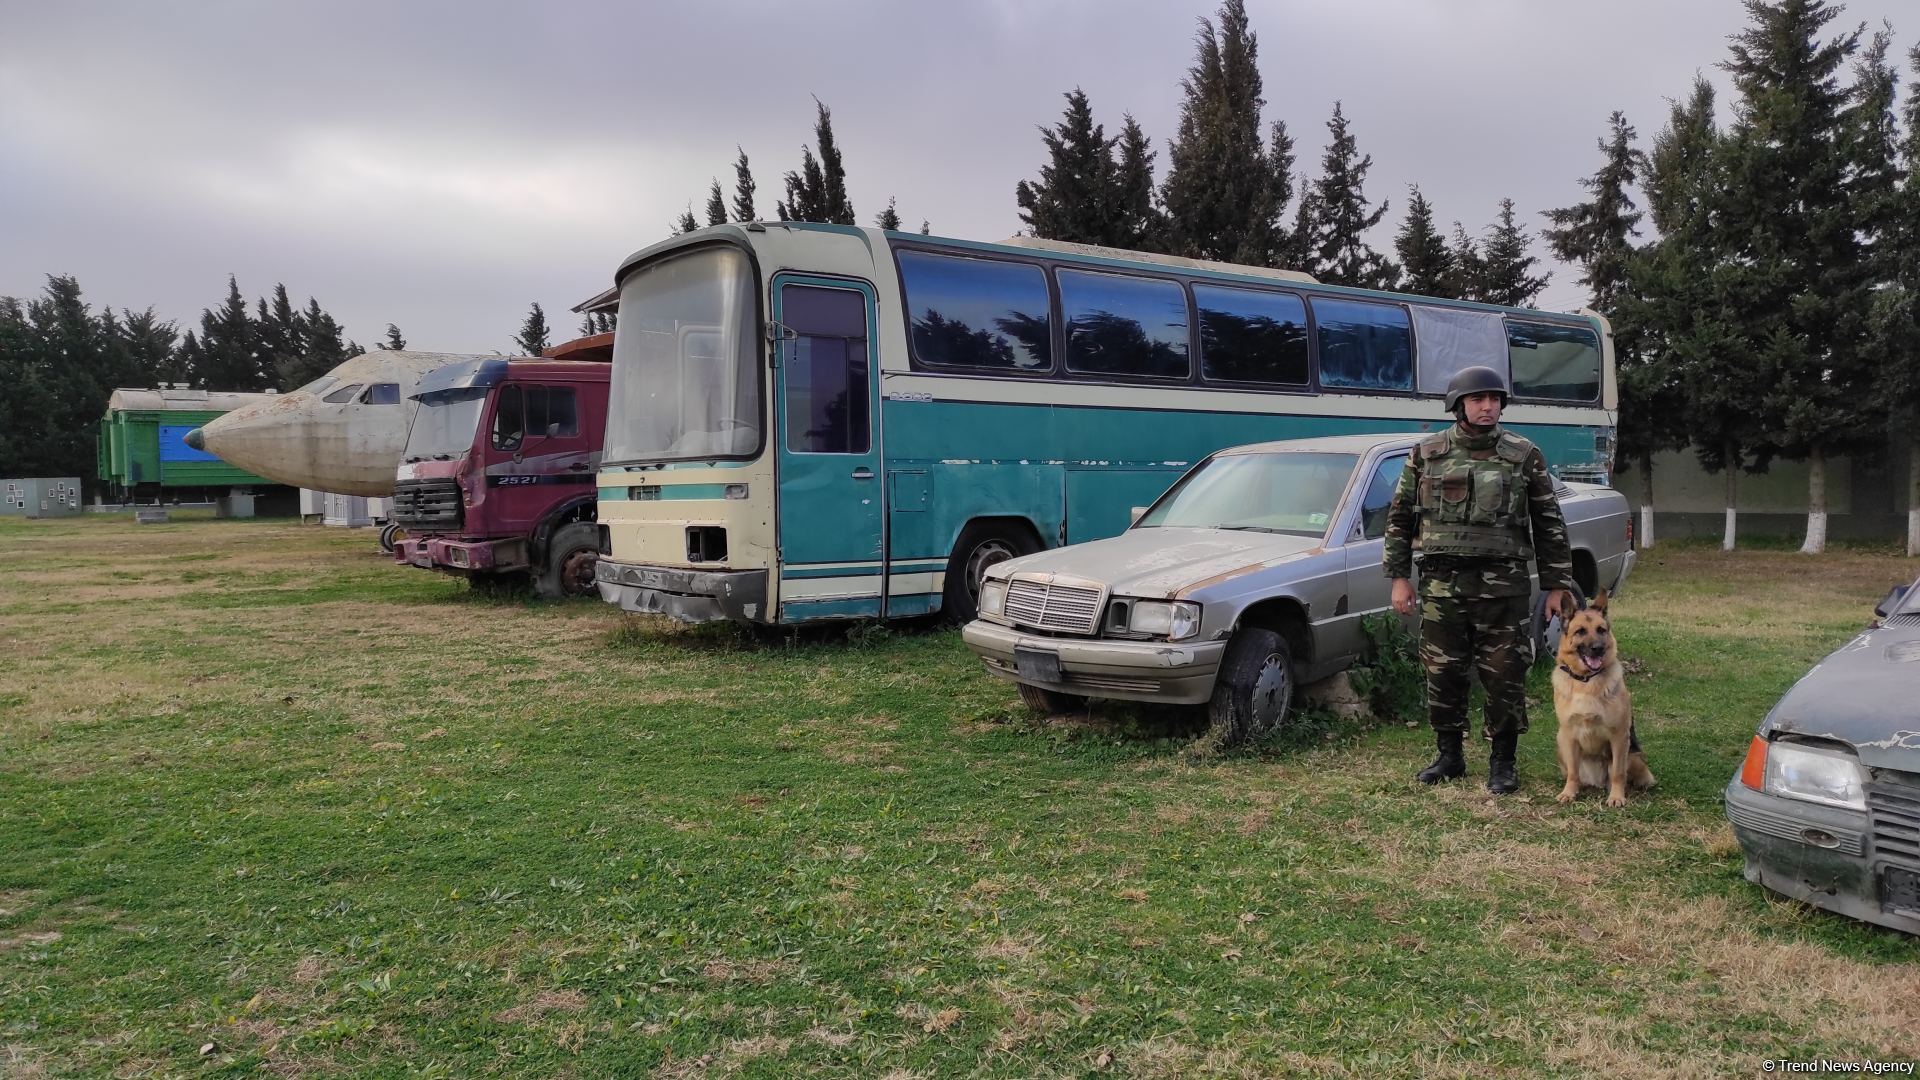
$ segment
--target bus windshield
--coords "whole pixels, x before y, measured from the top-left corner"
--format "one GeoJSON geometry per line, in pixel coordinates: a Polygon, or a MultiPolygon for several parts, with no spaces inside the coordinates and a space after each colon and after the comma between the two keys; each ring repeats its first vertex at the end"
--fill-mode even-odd
{"type": "Polygon", "coordinates": [[[621,288],[605,446],[607,463],[749,457],[760,450],[762,438],[754,275],[746,254],[730,246],[711,246],[671,256],[634,273],[621,288]]]}
{"type": "Polygon", "coordinates": [[[443,392],[423,397],[412,421],[403,458],[408,463],[426,460],[449,460],[470,450],[488,390],[484,386],[443,392]]]}
{"type": "Polygon", "coordinates": [[[1317,537],[1324,534],[1358,459],[1354,455],[1310,452],[1272,452],[1222,455],[1186,476],[1136,524],[1135,528],[1190,527],[1270,532],[1317,537]]]}

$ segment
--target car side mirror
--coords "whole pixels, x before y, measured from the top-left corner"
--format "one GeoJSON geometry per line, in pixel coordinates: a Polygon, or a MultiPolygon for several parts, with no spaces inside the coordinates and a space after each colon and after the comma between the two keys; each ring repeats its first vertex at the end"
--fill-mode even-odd
{"type": "Polygon", "coordinates": [[[559,422],[553,422],[548,425],[545,432],[546,437],[550,438],[554,438],[558,436],[560,432],[561,426],[559,422]]]}
{"type": "Polygon", "coordinates": [[[1903,601],[1912,585],[1897,585],[1891,588],[1883,599],[1876,604],[1872,614],[1879,618],[1886,618],[1891,610],[1899,605],[1903,601]]]}
{"type": "Polygon", "coordinates": [[[1130,525],[1136,523],[1142,518],[1149,508],[1145,506],[1135,506],[1130,508],[1130,525]]]}

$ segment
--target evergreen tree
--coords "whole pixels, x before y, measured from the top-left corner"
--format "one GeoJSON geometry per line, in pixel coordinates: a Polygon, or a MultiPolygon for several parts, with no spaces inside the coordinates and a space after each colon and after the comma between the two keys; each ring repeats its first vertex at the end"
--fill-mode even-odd
{"type": "Polygon", "coordinates": [[[1874,375],[1866,336],[1874,281],[1856,230],[1860,221],[1852,202],[1862,177],[1850,108],[1860,107],[1859,95],[1839,85],[1840,69],[1859,48],[1859,30],[1823,41],[1822,30],[1839,13],[1824,0],[1745,0],[1751,24],[1733,38],[1732,57],[1723,64],[1740,96],[1726,149],[1728,164],[1723,204],[1731,248],[1727,279],[1732,306],[1754,358],[1766,374],[1766,390],[1757,402],[1770,441],[1784,456],[1809,462],[1809,527],[1803,552],[1824,550],[1826,526],[1825,463],[1829,454],[1872,453],[1885,435],[1871,387],[1874,375]]]}
{"type": "Polygon", "coordinates": [[[173,367],[178,332],[173,322],[160,320],[151,307],[137,313],[123,308],[120,326],[124,341],[128,369],[115,380],[115,386],[146,387],[165,381],[184,381],[184,375],[177,373],[173,367]]]}
{"type": "Polygon", "coordinates": [[[76,278],[50,274],[42,296],[21,305],[10,297],[0,302],[0,373],[9,379],[0,414],[8,429],[0,440],[0,476],[78,476],[89,485],[95,473],[99,421],[115,383],[126,373],[124,360],[116,363],[116,344],[109,335],[120,332],[117,320],[97,318],[84,300],[76,278]]]}
{"type": "Polygon", "coordinates": [[[1280,222],[1291,171],[1291,142],[1277,124],[1273,146],[1263,145],[1261,133],[1262,82],[1257,63],[1257,37],[1250,30],[1244,0],[1223,0],[1218,25],[1202,17],[1196,39],[1196,59],[1182,83],[1185,98],[1177,134],[1169,148],[1168,173],[1162,189],[1171,251],[1186,256],[1264,265],[1272,265],[1286,245],[1280,222]]]}
{"type": "MultiPolygon", "coordinates": [[[[1133,116],[1126,114],[1117,147],[1118,159],[1115,166],[1113,200],[1115,222],[1112,236],[1116,246],[1129,249],[1159,252],[1165,250],[1166,217],[1156,204],[1153,172],[1155,155],[1149,139],[1133,116]]],[[[1276,126],[1278,136],[1284,140],[1284,128],[1276,126]]]]}
{"type": "Polygon", "coordinates": [[[350,357],[360,355],[362,351],[357,344],[345,343],[343,327],[320,307],[316,299],[310,296],[308,304],[302,314],[302,322],[305,330],[306,352],[303,364],[299,370],[286,373],[281,389],[297,389],[335,367],[350,357]]]}
{"type": "Polygon", "coordinates": [[[1403,275],[1400,287],[1406,291],[1422,295],[1459,298],[1453,290],[1456,284],[1454,261],[1445,238],[1436,228],[1431,207],[1416,184],[1410,185],[1407,215],[1394,240],[1403,275]]]}
{"type": "Polygon", "coordinates": [[[1920,251],[1920,46],[1908,53],[1916,85],[1909,91],[1904,111],[1904,134],[1899,144],[1899,175],[1892,191],[1875,245],[1876,274],[1885,285],[1878,296],[1872,326],[1874,351],[1882,363],[1877,396],[1888,405],[1899,429],[1906,432],[1909,445],[1907,492],[1908,521],[1907,554],[1920,556],[1920,262],[1912,254],[1920,251]]]}
{"type": "Polygon", "coordinates": [[[1117,186],[1113,151],[1118,139],[1106,137],[1102,126],[1094,123],[1089,100],[1080,88],[1065,94],[1067,109],[1056,127],[1039,129],[1049,156],[1036,181],[1019,180],[1015,190],[1020,220],[1035,237],[1089,244],[1112,244],[1117,186]]]}
{"type": "Polygon", "coordinates": [[[534,302],[522,325],[520,332],[513,340],[521,356],[539,356],[549,347],[549,328],[543,310],[538,302],[534,302]]]}
{"type": "Polygon", "coordinates": [[[615,331],[617,323],[617,312],[596,312],[594,316],[596,333],[611,333],[615,331]]]}
{"type": "Polygon", "coordinates": [[[743,150],[737,146],[738,155],[735,167],[736,175],[735,192],[732,205],[733,218],[737,222],[748,222],[758,220],[758,216],[754,201],[756,187],[751,174],[748,157],[743,150]]]}
{"type": "Polygon", "coordinates": [[[691,210],[691,203],[675,223],[674,231],[677,236],[695,231],[701,227],[691,210]]]}
{"type": "Polygon", "coordinates": [[[592,336],[596,333],[594,316],[590,313],[582,315],[582,322],[577,331],[577,336],[582,337],[592,336]]]}
{"type": "Polygon", "coordinates": [[[199,373],[204,365],[203,353],[196,334],[190,328],[184,334],[176,350],[171,369],[177,376],[170,381],[184,385],[199,384],[199,373]]]}
{"type": "Polygon", "coordinates": [[[922,235],[930,235],[930,223],[927,219],[923,219],[919,232],[922,235]]]}
{"type": "Polygon", "coordinates": [[[897,231],[903,226],[897,211],[894,198],[890,196],[886,209],[876,216],[875,226],[884,230],[897,231]]]}
{"type": "Polygon", "coordinates": [[[820,157],[815,157],[812,148],[804,147],[801,171],[787,173],[784,179],[787,198],[775,206],[781,220],[810,221],[849,225],[856,225],[856,216],[846,192],[844,165],[832,131],[830,109],[815,98],[817,113],[815,131],[820,157]]]}
{"type": "Polygon", "coordinates": [[[1485,300],[1486,263],[1478,244],[1466,231],[1462,223],[1456,220],[1453,224],[1453,231],[1449,252],[1453,268],[1453,278],[1447,294],[1460,299],[1485,300]]]}
{"type": "Polygon", "coordinates": [[[1538,260],[1529,253],[1531,237],[1515,218],[1513,200],[1502,199],[1499,219],[1487,232],[1481,256],[1480,298],[1490,303],[1519,307],[1530,306],[1551,279],[1551,272],[1534,277],[1530,272],[1538,260]]]}
{"type": "Polygon", "coordinates": [[[269,381],[260,353],[259,326],[251,316],[234,277],[230,275],[228,297],[220,309],[203,311],[199,341],[200,357],[192,378],[196,386],[214,391],[255,392],[266,389],[269,381]]]}
{"type": "Polygon", "coordinates": [[[1301,193],[1296,205],[1292,228],[1281,237],[1274,265],[1318,277],[1321,271],[1315,239],[1319,228],[1320,210],[1317,194],[1312,184],[1302,174],[1295,185],[1301,193]]]}
{"type": "Polygon", "coordinates": [[[727,207],[718,180],[714,179],[711,184],[708,201],[705,209],[707,226],[712,226],[724,224],[728,221],[727,207]]]}
{"type": "Polygon", "coordinates": [[[272,306],[262,297],[258,302],[256,323],[258,327],[261,359],[275,387],[292,390],[313,377],[299,378],[307,369],[306,357],[307,351],[306,328],[299,312],[293,308],[284,284],[276,284],[272,306]]]}
{"type": "Polygon", "coordinates": [[[1364,193],[1364,179],[1371,166],[1371,155],[1361,156],[1338,101],[1327,126],[1332,136],[1323,156],[1323,175],[1315,182],[1316,212],[1315,254],[1321,280],[1333,284],[1390,290],[1398,280],[1398,269],[1367,244],[1364,234],[1378,224],[1389,208],[1386,201],[1373,208],[1364,193]]]}
{"type": "Polygon", "coordinates": [[[401,351],[407,349],[407,343],[395,324],[389,322],[386,329],[386,342],[377,348],[387,351],[401,351]]]}

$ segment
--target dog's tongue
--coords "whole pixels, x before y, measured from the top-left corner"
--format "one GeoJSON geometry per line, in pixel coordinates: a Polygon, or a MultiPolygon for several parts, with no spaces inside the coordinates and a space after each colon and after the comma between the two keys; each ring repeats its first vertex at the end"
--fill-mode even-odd
{"type": "Polygon", "coordinates": [[[1599,671],[1604,665],[1604,655],[1598,655],[1582,654],[1582,660],[1589,671],[1599,671]]]}

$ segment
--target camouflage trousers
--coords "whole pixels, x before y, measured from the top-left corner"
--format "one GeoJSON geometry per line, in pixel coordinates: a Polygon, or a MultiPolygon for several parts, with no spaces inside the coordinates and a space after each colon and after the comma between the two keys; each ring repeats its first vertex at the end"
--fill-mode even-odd
{"type": "Polygon", "coordinates": [[[1530,639],[1530,604],[1527,595],[1474,599],[1428,596],[1421,598],[1421,659],[1425,669],[1429,723],[1435,731],[1469,731],[1468,707],[1472,676],[1476,671],[1486,696],[1484,734],[1488,737],[1504,733],[1522,734],[1529,729],[1524,685],[1534,655],[1530,639]]]}

